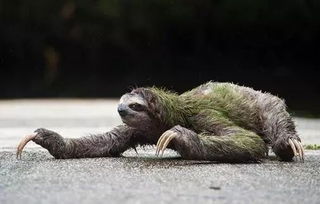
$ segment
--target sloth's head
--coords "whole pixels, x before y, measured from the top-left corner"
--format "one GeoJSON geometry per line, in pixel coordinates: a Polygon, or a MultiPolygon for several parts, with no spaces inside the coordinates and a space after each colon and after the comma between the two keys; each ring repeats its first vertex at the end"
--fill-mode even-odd
{"type": "Polygon", "coordinates": [[[151,128],[157,124],[157,120],[154,113],[155,113],[154,107],[155,99],[152,93],[147,89],[143,88],[134,89],[131,93],[124,94],[121,98],[118,107],[118,112],[121,118],[124,123],[131,127],[140,128],[146,129],[151,128]]]}

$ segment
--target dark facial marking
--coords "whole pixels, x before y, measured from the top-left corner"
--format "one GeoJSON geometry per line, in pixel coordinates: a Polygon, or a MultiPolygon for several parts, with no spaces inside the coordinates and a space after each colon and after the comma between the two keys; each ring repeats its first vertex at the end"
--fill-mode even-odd
{"type": "Polygon", "coordinates": [[[129,107],[131,109],[135,111],[140,112],[145,110],[145,107],[143,105],[136,103],[132,103],[134,104],[130,104],[129,107]]]}

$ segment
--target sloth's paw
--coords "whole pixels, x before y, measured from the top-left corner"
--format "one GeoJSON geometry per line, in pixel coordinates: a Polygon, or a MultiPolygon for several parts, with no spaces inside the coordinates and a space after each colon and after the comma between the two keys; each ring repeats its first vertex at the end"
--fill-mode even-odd
{"type": "Polygon", "coordinates": [[[33,134],[28,135],[22,139],[17,148],[17,152],[16,154],[17,158],[21,158],[21,156],[23,149],[28,142],[32,140],[34,142],[47,149],[53,156],[57,157],[61,153],[65,146],[65,143],[63,137],[53,131],[42,128],[38,128],[33,134]]]}
{"type": "Polygon", "coordinates": [[[295,139],[290,139],[289,137],[288,142],[294,154],[294,156],[300,159],[300,161],[304,161],[304,148],[300,141],[299,141],[295,139]]]}
{"type": "Polygon", "coordinates": [[[196,133],[186,128],[185,128],[178,125],[166,131],[159,137],[156,147],[156,156],[158,156],[162,157],[163,154],[168,145],[171,145],[172,149],[176,150],[184,159],[194,159],[198,158],[201,154],[200,141],[196,133]]]}
{"type": "Polygon", "coordinates": [[[282,160],[287,161],[292,161],[293,158],[296,158],[303,162],[304,160],[304,149],[302,144],[301,143],[299,138],[298,137],[296,138],[288,137],[286,138],[280,138],[278,139],[273,147],[273,151],[277,154],[275,155],[279,156],[282,160]]]}

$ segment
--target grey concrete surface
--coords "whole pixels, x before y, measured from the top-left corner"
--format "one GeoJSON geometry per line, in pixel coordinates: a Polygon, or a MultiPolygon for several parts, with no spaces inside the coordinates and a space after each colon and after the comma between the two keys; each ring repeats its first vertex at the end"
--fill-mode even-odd
{"type": "MultiPolygon", "coordinates": [[[[165,152],[165,158],[161,159],[154,157],[154,147],[138,148],[138,155],[133,151],[128,151],[120,158],[106,158],[84,159],[56,160],[49,153],[33,143],[27,145],[20,161],[15,159],[15,148],[21,138],[39,127],[45,127],[56,131],[67,137],[77,137],[92,133],[107,131],[114,126],[120,123],[116,110],[117,100],[9,100],[0,102],[0,203],[124,203],[270,203],[320,203],[320,151],[306,151],[306,159],[304,163],[296,162],[289,163],[277,161],[274,157],[259,164],[220,164],[212,162],[186,161],[179,159],[177,154],[171,151],[165,152]]],[[[320,119],[314,119],[296,118],[298,129],[304,144],[320,144],[320,119]]]]}

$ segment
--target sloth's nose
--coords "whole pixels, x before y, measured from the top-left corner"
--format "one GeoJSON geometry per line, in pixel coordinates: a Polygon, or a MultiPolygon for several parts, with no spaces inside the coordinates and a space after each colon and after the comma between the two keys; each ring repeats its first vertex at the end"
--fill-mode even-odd
{"type": "Polygon", "coordinates": [[[128,111],[127,113],[127,109],[125,105],[121,104],[119,104],[118,108],[118,112],[121,117],[125,116],[126,114],[127,116],[128,111]]]}

